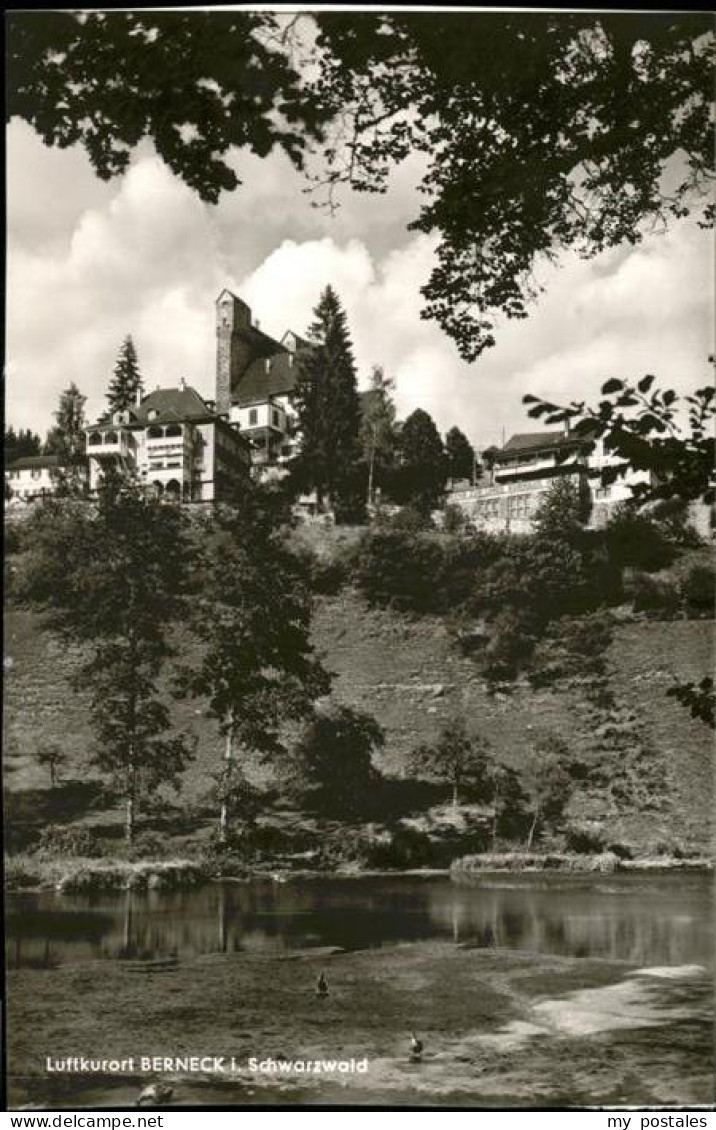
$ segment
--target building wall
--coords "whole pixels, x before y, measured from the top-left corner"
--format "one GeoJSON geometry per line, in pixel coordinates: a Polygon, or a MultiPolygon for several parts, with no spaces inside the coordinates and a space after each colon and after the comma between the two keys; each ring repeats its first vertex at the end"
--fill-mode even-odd
{"type": "MultiPolygon", "coordinates": [[[[526,481],[495,482],[473,486],[457,485],[449,492],[448,503],[459,507],[476,527],[491,532],[506,532],[516,534],[532,533],[534,513],[555,482],[555,475],[526,481]]],[[[579,486],[582,475],[578,471],[560,476],[579,486]]]]}
{"type": "Polygon", "coordinates": [[[34,468],[11,471],[5,471],[5,480],[9,485],[12,492],[11,501],[25,502],[30,501],[35,497],[53,493],[56,485],[56,476],[51,468],[34,468]]]}
{"type": "Polygon", "coordinates": [[[220,295],[216,305],[216,323],[217,343],[216,366],[216,409],[218,413],[229,413],[231,406],[231,391],[253,356],[249,343],[238,332],[251,326],[251,312],[248,306],[239,299],[225,291],[220,295]]]}

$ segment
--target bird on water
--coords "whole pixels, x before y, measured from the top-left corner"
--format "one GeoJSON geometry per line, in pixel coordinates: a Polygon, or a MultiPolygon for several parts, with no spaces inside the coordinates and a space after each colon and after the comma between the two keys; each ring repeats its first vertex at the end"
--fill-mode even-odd
{"type": "Polygon", "coordinates": [[[316,983],[316,995],[323,998],[329,996],[329,990],[327,981],[324,972],[321,972],[316,983]]]}
{"type": "Polygon", "coordinates": [[[161,1083],[156,1083],[145,1086],[137,1098],[136,1107],[148,1107],[168,1105],[173,1095],[173,1088],[161,1083]]]}

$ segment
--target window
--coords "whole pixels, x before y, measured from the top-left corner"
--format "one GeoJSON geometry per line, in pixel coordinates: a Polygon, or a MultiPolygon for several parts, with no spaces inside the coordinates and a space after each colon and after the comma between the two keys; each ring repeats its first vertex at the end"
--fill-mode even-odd
{"type": "Polygon", "coordinates": [[[166,437],[179,437],[183,434],[181,425],[175,424],[177,425],[171,425],[166,428],[165,433],[166,437]]]}
{"type": "Polygon", "coordinates": [[[147,430],[147,434],[149,438],[159,438],[163,436],[163,431],[161,427],[157,426],[150,426],[147,430]]]}
{"type": "Polygon", "coordinates": [[[88,445],[92,446],[97,445],[101,445],[103,441],[101,433],[94,432],[89,435],[88,441],[88,445]]]}
{"type": "Polygon", "coordinates": [[[39,479],[41,476],[41,470],[39,469],[32,469],[31,472],[31,477],[34,479],[39,479]]]}
{"type": "Polygon", "coordinates": [[[274,409],[272,412],[272,421],[274,426],[278,428],[279,426],[279,415],[278,411],[274,409]]]}
{"type": "Polygon", "coordinates": [[[257,409],[249,409],[249,426],[253,426],[257,424],[258,420],[258,414],[257,409]]]}
{"type": "Polygon", "coordinates": [[[118,443],[118,434],[114,431],[110,431],[105,434],[104,439],[105,443],[112,444],[118,443]]]}

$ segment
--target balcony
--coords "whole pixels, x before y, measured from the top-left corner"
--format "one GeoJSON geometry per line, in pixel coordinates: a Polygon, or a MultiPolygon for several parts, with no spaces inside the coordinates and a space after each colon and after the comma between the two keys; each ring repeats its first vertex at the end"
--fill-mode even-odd
{"type": "Polygon", "coordinates": [[[89,433],[87,437],[87,452],[88,456],[101,459],[106,458],[126,458],[134,455],[135,443],[132,433],[121,428],[113,427],[101,430],[97,429],[89,433]]]}

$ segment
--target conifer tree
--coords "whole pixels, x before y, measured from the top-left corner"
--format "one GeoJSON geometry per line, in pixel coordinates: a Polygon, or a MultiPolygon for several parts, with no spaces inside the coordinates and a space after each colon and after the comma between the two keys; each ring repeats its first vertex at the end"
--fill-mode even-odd
{"type": "Polygon", "coordinates": [[[73,382],[62,392],[57,409],[54,414],[56,424],[48,433],[45,445],[45,453],[57,455],[66,462],[72,462],[82,455],[85,449],[85,414],[84,409],[86,398],[73,382]]]}
{"type": "Polygon", "coordinates": [[[106,395],[112,412],[125,410],[132,407],[136,404],[138,394],[142,393],[142,380],[139,368],[136,350],[131,335],[127,335],[122,345],[114,369],[114,373],[106,395]]]}
{"type": "Polygon", "coordinates": [[[439,505],[445,486],[447,465],[441,437],[431,416],[422,409],[416,409],[404,422],[400,432],[399,445],[401,464],[396,480],[396,494],[399,501],[409,503],[421,511],[428,512],[439,505]]]}
{"type": "Polygon", "coordinates": [[[341,505],[350,493],[360,452],[361,415],[353,353],[345,313],[336,294],[329,285],[324,291],[314,312],[314,321],[307,334],[311,346],[302,357],[295,392],[296,407],[301,438],[301,451],[297,461],[297,473],[303,485],[316,491],[318,505],[341,505]]]}
{"type": "Polygon", "coordinates": [[[448,477],[453,480],[471,480],[473,476],[475,467],[475,452],[464,433],[456,425],[447,432],[445,439],[445,449],[447,460],[448,477]]]}

